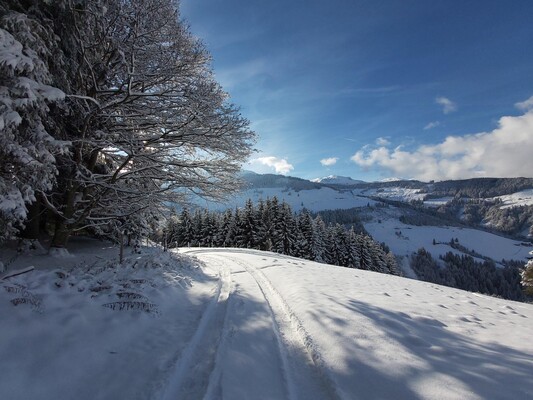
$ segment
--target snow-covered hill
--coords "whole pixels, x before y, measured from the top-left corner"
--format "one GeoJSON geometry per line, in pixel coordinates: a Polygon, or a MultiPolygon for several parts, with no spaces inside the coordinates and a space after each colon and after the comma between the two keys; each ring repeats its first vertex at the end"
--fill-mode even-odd
{"type": "Polygon", "coordinates": [[[340,176],[334,175],[330,175],[326,177],[311,179],[313,180],[310,181],[324,184],[341,185],[351,186],[366,183],[363,181],[359,180],[355,180],[349,177],[340,176]]]}
{"type": "MultiPolygon", "coordinates": [[[[367,207],[378,205],[380,199],[409,203],[414,200],[422,201],[435,190],[443,192],[454,186],[452,181],[430,184],[413,181],[404,181],[380,183],[379,182],[360,184],[355,187],[330,185],[323,183],[328,179],[312,182],[301,179],[270,174],[262,175],[247,171],[243,176],[248,183],[247,188],[224,203],[214,203],[199,201],[198,204],[213,210],[224,210],[228,208],[243,207],[248,198],[255,202],[275,197],[288,203],[295,212],[304,208],[316,212],[330,209],[345,209],[358,208],[362,216],[362,222],[370,234],[378,241],[386,243],[397,256],[405,256],[403,266],[406,274],[412,276],[410,269],[406,263],[410,255],[424,246],[435,259],[449,251],[458,254],[468,254],[452,248],[447,244],[452,238],[459,238],[461,245],[485,257],[489,257],[498,263],[503,259],[525,261],[531,248],[523,245],[521,241],[511,239],[471,227],[457,227],[442,221],[436,221],[434,226],[418,226],[402,223],[399,219],[407,213],[416,213],[416,210],[409,210],[390,205],[386,207],[367,207]],[[434,246],[433,239],[438,243],[434,246]]],[[[530,199],[531,191],[524,191],[513,195],[502,196],[505,205],[518,204],[526,204],[530,199]]],[[[453,200],[453,197],[428,198],[424,203],[427,208],[434,208],[453,200]]],[[[457,181],[456,186],[462,190],[469,187],[469,181],[457,181]]],[[[455,226],[461,222],[457,219],[455,226]]]]}
{"type": "Polygon", "coordinates": [[[243,207],[249,198],[256,204],[259,200],[276,197],[281,200],[283,200],[290,205],[293,211],[299,211],[305,208],[313,212],[331,209],[347,209],[355,207],[362,207],[375,204],[375,201],[360,195],[358,190],[339,190],[325,186],[316,188],[301,190],[295,190],[289,187],[274,188],[268,187],[250,189],[244,190],[237,195],[231,197],[223,203],[216,203],[212,202],[198,201],[198,205],[203,206],[212,210],[224,210],[228,208],[243,207]]]}
{"type": "Polygon", "coordinates": [[[242,249],[180,249],[187,257],[145,249],[143,255],[130,255],[122,266],[115,265],[111,259],[101,259],[82,268],[57,268],[50,257],[33,259],[40,269],[0,282],[0,317],[3,323],[0,332],[0,398],[9,400],[74,398],[79,399],[279,399],[525,399],[533,397],[533,350],[529,344],[533,323],[533,306],[484,296],[399,277],[319,264],[276,254],[242,249]]]}
{"type": "Polygon", "coordinates": [[[423,247],[437,259],[449,252],[461,255],[467,254],[450,246],[450,240],[457,239],[460,245],[482,256],[489,257],[498,263],[504,260],[517,260],[526,262],[533,245],[520,241],[514,240],[488,232],[471,228],[451,226],[416,226],[403,223],[398,218],[402,215],[401,211],[393,207],[377,209],[372,212],[370,218],[365,220],[364,225],[366,230],[379,242],[385,242],[396,256],[404,256],[408,259],[410,255],[423,247]]]}
{"type": "Polygon", "coordinates": [[[514,207],[519,206],[529,205],[533,205],[533,189],[526,190],[517,192],[507,195],[495,197],[503,202],[502,208],[514,207]]]}

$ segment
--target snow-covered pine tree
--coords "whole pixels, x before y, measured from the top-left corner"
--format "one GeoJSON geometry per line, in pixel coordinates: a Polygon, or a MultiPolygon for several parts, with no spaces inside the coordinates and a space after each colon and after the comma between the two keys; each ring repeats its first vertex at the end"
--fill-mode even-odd
{"type": "Polygon", "coordinates": [[[293,255],[294,247],[296,239],[296,224],[291,207],[284,200],[279,206],[279,210],[276,221],[274,223],[274,227],[276,240],[273,244],[274,251],[288,255],[293,255]]]}
{"type": "Polygon", "coordinates": [[[320,216],[317,216],[313,221],[313,241],[311,245],[312,260],[319,262],[326,262],[325,250],[326,226],[324,222],[320,216]]]}
{"type": "Polygon", "coordinates": [[[262,250],[270,250],[267,244],[267,236],[268,228],[267,226],[268,216],[266,215],[267,207],[264,201],[260,199],[256,208],[254,220],[255,225],[254,230],[254,238],[255,248],[262,250]]]}
{"type": "Polygon", "coordinates": [[[308,211],[305,209],[299,213],[297,220],[297,240],[296,245],[298,253],[297,256],[303,258],[311,260],[315,259],[315,254],[313,254],[313,247],[312,247],[314,239],[313,222],[311,217],[308,211]]]}
{"type": "Polygon", "coordinates": [[[47,117],[50,103],[58,102],[64,99],[65,94],[56,87],[51,86],[53,79],[50,69],[51,64],[61,62],[57,45],[59,39],[50,28],[46,20],[10,10],[11,2],[6,2],[0,6],[0,240],[12,236],[22,227],[27,215],[27,204],[36,203],[36,192],[41,191],[49,191],[53,186],[57,172],[55,164],[55,156],[66,151],[67,143],[56,139],[49,133],[47,117]]]}
{"type": "Polygon", "coordinates": [[[197,247],[205,245],[204,240],[203,232],[204,222],[204,214],[201,209],[196,209],[193,214],[192,219],[192,223],[193,239],[191,245],[197,247]]]}
{"type": "Polygon", "coordinates": [[[256,232],[255,234],[256,224],[255,211],[252,200],[248,199],[245,204],[245,206],[242,211],[240,221],[239,219],[238,235],[236,238],[236,246],[243,248],[254,248],[256,244],[256,232]]]}
{"type": "Polygon", "coordinates": [[[241,224],[242,212],[239,208],[235,208],[235,210],[233,214],[233,218],[232,222],[229,227],[227,238],[226,240],[229,247],[239,247],[238,242],[238,238],[242,236],[240,230],[241,224]]]}
{"type": "Polygon", "coordinates": [[[215,239],[217,227],[217,222],[214,213],[211,213],[204,209],[203,218],[202,235],[202,240],[201,245],[209,247],[213,247],[215,239]]]}
{"type": "Polygon", "coordinates": [[[526,294],[533,297],[533,260],[529,260],[525,267],[524,268],[521,274],[521,283],[524,288],[526,294]]]}
{"type": "Polygon", "coordinates": [[[348,258],[346,266],[350,268],[358,268],[360,264],[359,253],[357,249],[357,235],[354,230],[353,225],[348,233],[347,242],[348,258]]]}
{"type": "Polygon", "coordinates": [[[372,239],[365,235],[357,235],[357,253],[360,264],[358,268],[365,270],[373,270],[371,250],[372,239]]]}
{"type": "Polygon", "coordinates": [[[234,221],[233,216],[232,209],[227,209],[220,218],[216,241],[218,246],[222,247],[226,247],[230,246],[230,232],[233,228],[234,221]]]}

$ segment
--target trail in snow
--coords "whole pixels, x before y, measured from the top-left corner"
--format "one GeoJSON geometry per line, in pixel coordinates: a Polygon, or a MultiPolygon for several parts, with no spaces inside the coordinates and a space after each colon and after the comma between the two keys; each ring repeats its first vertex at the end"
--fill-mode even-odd
{"type": "Polygon", "coordinates": [[[229,296],[231,291],[231,274],[229,269],[220,267],[219,274],[220,278],[216,293],[211,302],[207,307],[192,338],[179,359],[174,371],[162,396],[162,400],[169,400],[183,398],[201,398],[207,384],[214,364],[216,352],[223,333],[229,296]]]}
{"type": "Polygon", "coordinates": [[[213,300],[206,310],[193,337],[182,354],[170,379],[163,397],[164,400],[183,398],[202,398],[206,400],[223,399],[286,399],[291,400],[306,399],[335,399],[339,398],[332,383],[320,368],[321,358],[312,350],[312,344],[286,303],[276,291],[265,276],[258,269],[235,257],[235,253],[221,254],[221,250],[214,252],[206,249],[196,250],[190,249],[187,253],[195,256],[220,269],[221,282],[213,300]]]}
{"type": "MultiPolygon", "coordinates": [[[[213,325],[218,331],[213,335],[220,338],[214,355],[207,362],[203,353],[198,353],[187,362],[187,369],[210,363],[209,377],[197,385],[196,399],[335,399],[371,398],[477,400],[484,398],[504,399],[533,398],[533,387],[530,378],[532,352],[527,346],[533,321],[533,308],[529,305],[511,302],[399,277],[325,265],[276,254],[244,249],[204,249],[180,249],[205,261],[206,268],[218,268],[230,272],[232,282],[223,324],[213,325]]],[[[176,393],[187,393],[181,382],[182,388],[176,393]]]]}

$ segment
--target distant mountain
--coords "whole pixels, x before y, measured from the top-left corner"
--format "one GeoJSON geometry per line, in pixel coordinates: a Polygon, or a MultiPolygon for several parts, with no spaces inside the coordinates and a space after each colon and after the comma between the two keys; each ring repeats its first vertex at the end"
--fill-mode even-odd
{"type": "Polygon", "coordinates": [[[345,185],[355,185],[367,183],[365,181],[357,180],[351,179],[353,178],[347,177],[334,175],[330,175],[326,177],[312,179],[311,182],[322,183],[322,184],[345,185]]]}

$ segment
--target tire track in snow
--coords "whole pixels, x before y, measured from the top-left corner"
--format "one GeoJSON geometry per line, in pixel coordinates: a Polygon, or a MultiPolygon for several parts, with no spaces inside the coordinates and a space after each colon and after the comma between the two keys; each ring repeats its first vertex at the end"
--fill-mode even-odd
{"type": "Polygon", "coordinates": [[[276,332],[275,333],[278,340],[278,344],[281,355],[288,395],[290,400],[325,399],[341,399],[333,381],[328,374],[325,364],[320,353],[301,323],[281,295],[275,288],[265,274],[258,269],[249,266],[243,261],[230,256],[223,255],[228,259],[245,269],[254,279],[262,293],[270,309],[276,332]]]}
{"type": "Polygon", "coordinates": [[[193,336],[178,360],[174,370],[162,395],[160,400],[193,399],[202,398],[209,385],[210,377],[212,373],[220,344],[223,340],[224,327],[226,323],[228,305],[232,283],[230,269],[226,267],[219,267],[219,281],[216,293],[204,312],[193,336]]]}

